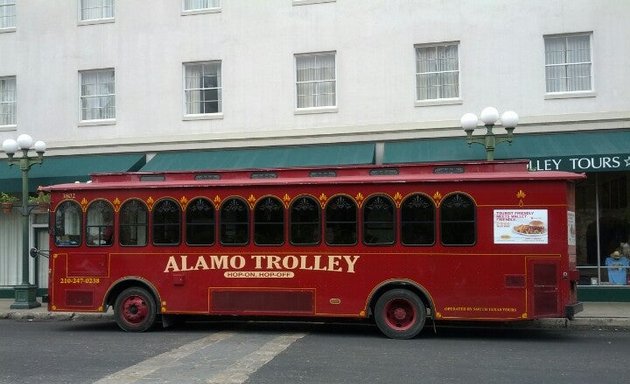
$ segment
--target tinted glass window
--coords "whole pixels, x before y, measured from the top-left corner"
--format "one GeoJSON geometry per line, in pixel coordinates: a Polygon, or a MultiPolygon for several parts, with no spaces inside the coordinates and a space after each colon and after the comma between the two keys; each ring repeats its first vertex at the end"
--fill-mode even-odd
{"type": "Polygon", "coordinates": [[[108,246],[112,244],[113,238],[114,211],[112,206],[106,200],[97,200],[89,205],[87,212],[86,235],[86,241],[88,246],[108,246]]]}
{"type": "Polygon", "coordinates": [[[475,243],[476,239],[475,211],[475,206],[472,200],[467,196],[460,193],[456,193],[444,199],[440,207],[441,238],[443,245],[471,245],[475,243]]]}
{"type": "Polygon", "coordinates": [[[160,245],[168,245],[179,244],[180,240],[181,211],[180,206],[176,201],[169,199],[164,199],[156,203],[153,210],[153,223],[152,227],[153,233],[153,243],[160,245]]]}
{"type": "Polygon", "coordinates": [[[363,206],[363,241],[367,244],[392,244],[395,240],[395,233],[394,229],[395,215],[394,204],[386,196],[376,196],[368,199],[363,206]]]}
{"type": "Polygon", "coordinates": [[[214,243],[215,239],[215,213],[214,206],[207,200],[202,198],[191,200],[187,207],[186,212],[186,240],[189,245],[209,245],[214,243]]]}
{"type": "Polygon", "coordinates": [[[55,243],[59,246],[77,246],[81,244],[82,212],[78,203],[71,201],[66,201],[59,205],[55,213],[55,243]]]}
{"type": "Polygon", "coordinates": [[[143,246],[147,244],[148,212],[147,208],[143,202],[139,200],[129,200],[122,205],[120,211],[120,230],[119,234],[120,238],[120,244],[126,246],[143,246]]]}
{"type": "Polygon", "coordinates": [[[311,197],[301,197],[292,203],[290,213],[291,230],[290,235],[292,244],[301,245],[307,245],[318,244],[321,239],[321,213],[319,203],[311,197]]]}
{"type": "Polygon", "coordinates": [[[255,243],[259,245],[278,245],[284,243],[284,207],[281,201],[275,198],[269,197],[265,197],[255,205],[254,222],[254,235],[255,243]]]}
{"type": "Polygon", "coordinates": [[[221,220],[220,229],[221,243],[229,245],[247,244],[249,240],[248,232],[249,228],[249,216],[247,204],[241,200],[236,198],[232,198],[225,201],[221,208],[221,220]]]}
{"type": "Polygon", "coordinates": [[[415,194],[406,198],[401,205],[401,240],[404,245],[432,245],[435,241],[435,206],[432,200],[426,196],[419,194],[415,194]]]}
{"type": "Polygon", "coordinates": [[[325,236],[327,244],[336,245],[340,245],[355,244],[357,240],[357,210],[356,203],[350,198],[346,196],[338,196],[331,199],[326,206],[326,223],[325,236]]]}

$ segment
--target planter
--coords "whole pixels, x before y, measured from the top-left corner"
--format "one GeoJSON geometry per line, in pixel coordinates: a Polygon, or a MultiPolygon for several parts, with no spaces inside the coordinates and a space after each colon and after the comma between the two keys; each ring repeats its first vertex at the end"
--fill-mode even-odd
{"type": "Polygon", "coordinates": [[[8,214],[10,214],[12,210],[13,206],[13,203],[11,202],[2,202],[1,204],[3,213],[8,214]]]}

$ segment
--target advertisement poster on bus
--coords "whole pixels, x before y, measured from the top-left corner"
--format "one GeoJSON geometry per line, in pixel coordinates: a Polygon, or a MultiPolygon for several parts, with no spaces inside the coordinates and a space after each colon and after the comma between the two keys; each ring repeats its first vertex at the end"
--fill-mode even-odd
{"type": "Polygon", "coordinates": [[[494,210],[494,244],[548,244],[548,211],[545,209],[508,209],[504,210],[494,210]]]}

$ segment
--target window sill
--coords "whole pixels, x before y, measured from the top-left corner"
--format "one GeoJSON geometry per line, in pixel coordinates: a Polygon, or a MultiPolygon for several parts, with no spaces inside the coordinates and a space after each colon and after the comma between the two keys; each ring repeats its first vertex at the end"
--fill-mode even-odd
{"type": "Polygon", "coordinates": [[[447,99],[440,99],[420,100],[416,100],[415,102],[415,106],[418,107],[436,106],[445,105],[454,105],[463,104],[463,100],[460,98],[449,98],[447,99]]]}
{"type": "Polygon", "coordinates": [[[224,118],[224,116],[222,112],[220,113],[198,114],[196,114],[184,115],[182,119],[184,121],[208,120],[220,120],[224,118]]]}
{"type": "Polygon", "coordinates": [[[304,108],[296,109],[294,112],[295,115],[318,114],[325,113],[337,113],[339,109],[335,106],[330,106],[332,107],[324,107],[304,108]]]}
{"type": "Polygon", "coordinates": [[[558,99],[581,98],[591,98],[596,97],[596,92],[592,91],[582,91],[578,92],[569,92],[549,93],[545,94],[544,99],[558,99]]]}
{"type": "Polygon", "coordinates": [[[105,18],[103,19],[99,19],[79,20],[78,22],[78,26],[82,26],[91,25],[101,24],[114,23],[116,19],[112,18],[105,18]]]}
{"type": "Polygon", "coordinates": [[[17,124],[11,124],[9,125],[0,125],[0,132],[9,131],[16,131],[17,129],[17,124]]]}
{"type": "Polygon", "coordinates": [[[78,123],[78,126],[81,127],[102,126],[105,126],[116,125],[116,119],[99,119],[97,120],[83,120],[78,123]]]}
{"type": "Polygon", "coordinates": [[[297,6],[314,4],[323,3],[335,2],[337,0],[293,0],[293,6],[297,6]]]}
{"type": "Polygon", "coordinates": [[[17,28],[15,27],[8,27],[6,28],[0,28],[0,33],[9,33],[16,32],[17,28]]]}
{"type": "Polygon", "coordinates": [[[207,9],[202,9],[182,10],[181,12],[181,16],[186,16],[204,14],[211,14],[220,13],[222,12],[222,8],[205,8],[207,9]]]}

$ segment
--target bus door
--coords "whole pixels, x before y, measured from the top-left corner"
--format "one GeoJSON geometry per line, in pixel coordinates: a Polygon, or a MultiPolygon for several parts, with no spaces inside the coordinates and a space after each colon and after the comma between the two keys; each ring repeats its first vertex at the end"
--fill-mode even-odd
{"type": "Polygon", "coordinates": [[[542,316],[553,316],[561,314],[559,295],[559,261],[555,259],[535,259],[528,262],[528,279],[530,310],[530,318],[542,316]]]}

